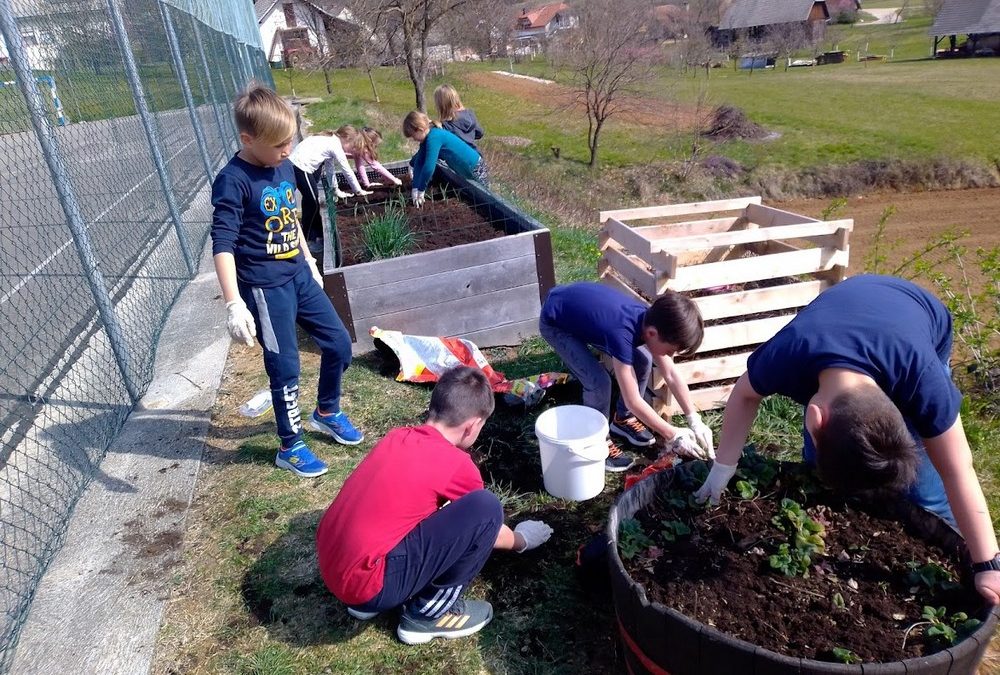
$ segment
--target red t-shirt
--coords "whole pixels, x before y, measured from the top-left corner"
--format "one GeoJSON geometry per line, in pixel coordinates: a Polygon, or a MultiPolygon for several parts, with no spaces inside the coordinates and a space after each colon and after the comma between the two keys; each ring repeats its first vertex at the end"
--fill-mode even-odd
{"type": "Polygon", "coordinates": [[[449,500],[454,500],[484,486],[480,472],[467,453],[450,443],[435,428],[426,425],[392,429],[372,450],[347,479],[340,492],[322,518],[316,535],[320,572],[327,586],[338,599],[350,605],[362,604],[376,596],[383,587],[384,556],[423,520],[449,500]]]}

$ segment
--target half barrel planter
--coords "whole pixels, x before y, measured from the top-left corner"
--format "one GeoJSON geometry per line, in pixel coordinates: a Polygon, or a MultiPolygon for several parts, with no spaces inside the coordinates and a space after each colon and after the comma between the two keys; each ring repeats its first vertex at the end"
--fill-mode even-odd
{"type": "MultiPolygon", "coordinates": [[[[443,185],[506,235],[495,239],[342,267],[330,266],[333,255],[324,255],[324,288],[351,337],[353,354],[374,350],[369,331],[373,326],[414,335],[466,338],[481,347],[516,344],[537,333],[540,308],[555,281],[550,231],[540,223],[476,182],[465,179],[439,163],[432,182],[443,185]]],[[[406,163],[389,165],[389,170],[405,173],[406,163]]]]}
{"type": "MultiPolygon", "coordinates": [[[[976,617],[983,622],[974,633],[954,646],[926,657],[891,662],[848,665],[785,656],[730,636],[659,603],[649,601],[644,588],[633,580],[625,569],[617,549],[619,524],[629,518],[669,487],[673,470],[662,471],[641,481],[618,497],[611,509],[607,529],[610,547],[608,556],[618,633],[622,643],[628,672],[634,675],[891,675],[974,675],[1000,618],[1000,609],[987,607],[976,617]]],[[[964,543],[955,531],[938,518],[902,500],[892,500],[880,505],[919,536],[946,549],[965,550],[964,543]]]]}

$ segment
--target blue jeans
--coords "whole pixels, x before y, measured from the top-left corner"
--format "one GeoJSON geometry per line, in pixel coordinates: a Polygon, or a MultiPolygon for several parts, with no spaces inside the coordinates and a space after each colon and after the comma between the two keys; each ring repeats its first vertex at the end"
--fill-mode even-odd
{"type": "Polygon", "coordinates": [[[274,288],[261,288],[239,283],[240,294],[255,320],[258,340],[263,347],[264,366],[269,378],[273,407],[279,436],[283,448],[288,448],[302,437],[301,415],[298,403],[300,364],[296,324],[302,327],[313,339],[321,351],[317,404],[324,412],[339,412],[342,375],[351,362],[351,339],[329,299],[313,278],[309,266],[303,263],[294,276],[282,285],[274,288]]]}
{"type": "MultiPolygon", "coordinates": [[[[909,501],[937,515],[954,527],[957,527],[940,475],[933,466],[926,452],[922,440],[908,420],[907,426],[917,446],[918,465],[916,479],[909,489],[908,496],[909,501]]],[[[804,445],[803,450],[803,459],[809,465],[814,467],[816,463],[816,450],[811,437],[807,430],[803,428],[804,445]]]]}
{"type": "Polygon", "coordinates": [[[461,595],[485,564],[492,552],[503,518],[503,511],[498,499],[492,492],[482,489],[469,493],[438,510],[423,520],[385,556],[383,588],[373,599],[353,608],[367,612],[380,612],[408,603],[410,614],[434,618],[443,615],[461,595]]]}
{"type": "MultiPolygon", "coordinates": [[[[572,373],[583,385],[583,405],[597,410],[608,418],[612,392],[611,377],[589,346],[583,341],[565,330],[544,321],[539,321],[540,334],[560,357],[572,373]]],[[[644,395],[650,378],[652,367],[652,359],[648,350],[644,345],[633,350],[632,359],[640,396],[644,395]]],[[[616,407],[616,416],[626,418],[630,413],[624,403],[624,399],[620,395],[616,407]]]]}

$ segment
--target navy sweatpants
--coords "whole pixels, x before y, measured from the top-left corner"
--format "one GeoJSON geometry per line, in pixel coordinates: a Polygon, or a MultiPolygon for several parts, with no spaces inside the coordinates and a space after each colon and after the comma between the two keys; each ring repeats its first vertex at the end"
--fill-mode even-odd
{"type": "Polygon", "coordinates": [[[296,323],[310,335],[321,351],[317,404],[326,413],[339,411],[342,375],[351,362],[351,339],[329,299],[313,278],[308,265],[302,264],[298,272],[283,285],[272,288],[261,288],[239,283],[239,293],[255,319],[258,341],[262,344],[265,369],[269,378],[274,412],[282,448],[288,448],[302,437],[301,415],[298,404],[300,365],[296,323]]]}
{"type": "Polygon", "coordinates": [[[432,619],[443,615],[461,595],[485,564],[493,549],[503,518],[503,512],[498,498],[490,491],[482,489],[467,494],[440,509],[423,520],[386,555],[384,568],[384,587],[372,600],[355,608],[367,612],[388,610],[404,604],[411,616],[432,619]]]}

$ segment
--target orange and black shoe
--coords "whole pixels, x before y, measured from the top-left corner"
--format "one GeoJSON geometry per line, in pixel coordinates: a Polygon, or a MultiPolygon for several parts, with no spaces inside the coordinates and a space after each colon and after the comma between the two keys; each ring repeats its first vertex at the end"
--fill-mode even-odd
{"type": "Polygon", "coordinates": [[[605,470],[608,472],[622,472],[627,470],[632,467],[635,461],[633,457],[623,452],[611,439],[608,440],[609,454],[605,462],[605,470]]]}
{"type": "Polygon", "coordinates": [[[655,444],[655,437],[648,429],[638,418],[631,414],[625,417],[620,417],[615,413],[610,426],[611,433],[623,438],[633,445],[641,447],[647,447],[655,444]]]}

